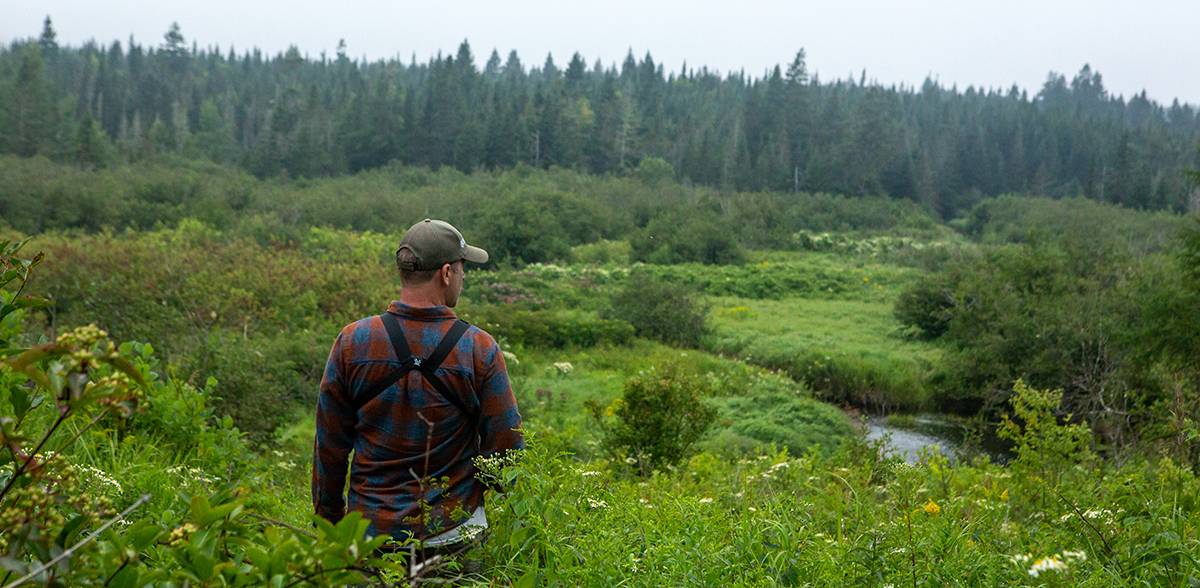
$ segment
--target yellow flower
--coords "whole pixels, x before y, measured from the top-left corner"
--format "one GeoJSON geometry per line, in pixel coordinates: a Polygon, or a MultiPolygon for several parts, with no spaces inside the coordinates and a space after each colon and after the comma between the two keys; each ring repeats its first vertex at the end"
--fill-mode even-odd
{"type": "Polygon", "coordinates": [[[1007,489],[1006,489],[1004,490],[1003,490],[999,497],[1000,500],[1005,502],[1008,501],[1009,497],[1009,493],[1007,489]]]}
{"type": "Polygon", "coordinates": [[[927,514],[934,515],[940,513],[941,507],[931,499],[924,505],[923,509],[927,514]]]}

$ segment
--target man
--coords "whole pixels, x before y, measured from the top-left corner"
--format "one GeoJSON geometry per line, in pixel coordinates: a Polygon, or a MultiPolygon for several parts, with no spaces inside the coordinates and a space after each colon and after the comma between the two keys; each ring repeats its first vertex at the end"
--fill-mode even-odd
{"type": "Polygon", "coordinates": [[[333,345],[320,387],[317,409],[312,491],[316,514],[335,523],[349,510],[360,511],[370,522],[370,534],[419,539],[426,548],[447,553],[467,544],[476,531],[487,526],[483,505],[484,486],[471,459],[522,448],[521,421],[500,348],[487,332],[458,320],[453,311],[463,288],[466,261],[484,264],[488,259],[487,251],[467,244],[457,229],[443,221],[426,219],[412,226],[401,239],[396,255],[402,287],[399,301],[393,301],[384,314],[362,319],[343,327],[333,345]],[[343,497],[349,451],[354,450],[347,501],[343,497]]]}

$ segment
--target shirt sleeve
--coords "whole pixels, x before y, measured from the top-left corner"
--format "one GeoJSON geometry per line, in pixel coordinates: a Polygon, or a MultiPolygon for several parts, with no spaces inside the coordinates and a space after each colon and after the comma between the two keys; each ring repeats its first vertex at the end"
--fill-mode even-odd
{"type": "Polygon", "coordinates": [[[480,455],[487,457],[510,450],[524,448],[524,439],[521,431],[522,421],[511,386],[504,358],[499,346],[491,336],[481,331],[481,339],[476,347],[478,367],[476,372],[479,378],[478,386],[480,406],[480,455]]]}
{"type": "Polygon", "coordinates": [[[316,514],[335,524],[345,515],[345,504],[344,491],[348,457],[354,443],[357,415],[349,396],[342,368],[343,335],[339,334],[332,347],[320,385],[317,405],[312,480],[312,497],[316,514]]]}

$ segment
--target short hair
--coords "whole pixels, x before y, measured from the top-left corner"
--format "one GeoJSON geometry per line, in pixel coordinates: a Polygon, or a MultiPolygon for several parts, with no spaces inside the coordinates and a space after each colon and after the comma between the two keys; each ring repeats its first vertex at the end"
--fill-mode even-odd
{"type": "Polygon", "coordinates": [[[396,262],[400,275],[402,285],[421,285],[430,282],[438,271],[438,269],[422,270],[406,270],[405,267],[415,267],[418,261],[416,256],[409,248],[402,248],[396,251],[396,262]]]}

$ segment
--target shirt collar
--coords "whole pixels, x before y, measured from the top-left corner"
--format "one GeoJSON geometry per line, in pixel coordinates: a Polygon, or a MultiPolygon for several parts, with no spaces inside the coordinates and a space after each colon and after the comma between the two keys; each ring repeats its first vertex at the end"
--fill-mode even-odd
{"type": "Polygon", "coordinates": [[[458,318],[453,310],[446,306],[442,305],[418,307],[405,304],[397,300],[390,303],[386,311],[405,318],[416,320],[434,320],[458,318]]]}

